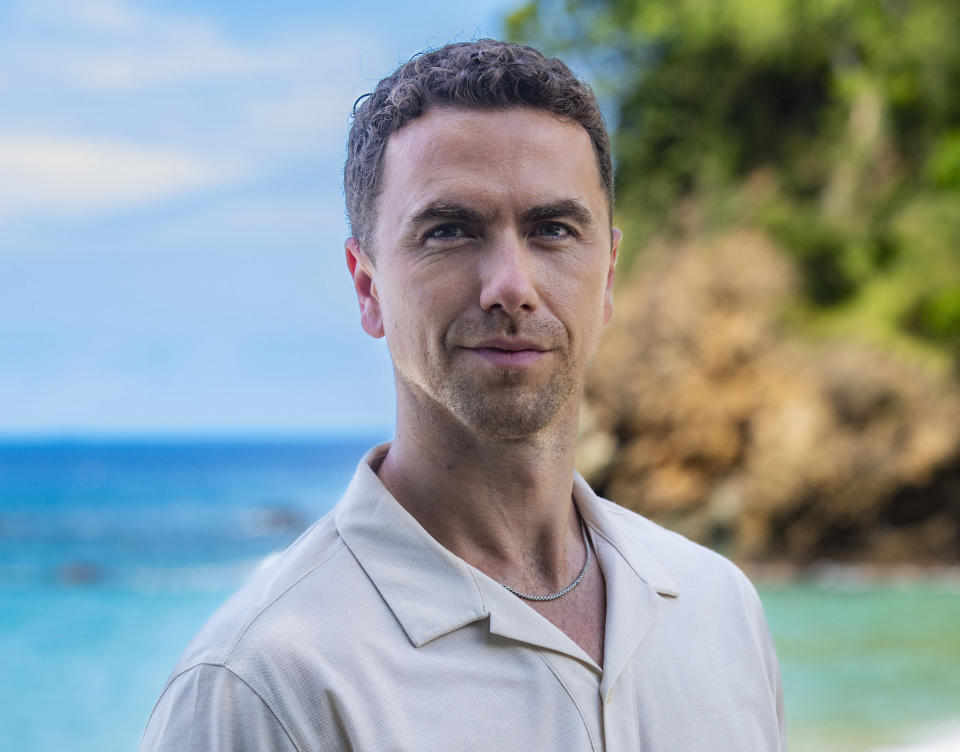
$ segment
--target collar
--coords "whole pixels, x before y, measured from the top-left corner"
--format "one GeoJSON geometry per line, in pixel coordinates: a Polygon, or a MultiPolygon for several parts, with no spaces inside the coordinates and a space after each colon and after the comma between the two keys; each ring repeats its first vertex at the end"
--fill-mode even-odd
{"type": "Polygon", "coordinates": [[[603,571],[606,590],[606,617],[604,643],[604,658],[600,687],[603,697],[615,685],[655,622],[665,597],[676,598],[680,593],[673,580],[650,550],[637,539],[636,518],[626,510],[597,496],[582,477],[575,472],[574,483],[574,499],[592,534],[598,561],[603,571]]]}
{"type": "MultiPolygon", "coordinates": [[[[389,449],[389,443],[376,446],[363,457],[348,488],[333,514],[339,534],[385,601],[416,648],[468,624],[490,617],[491,631],[545,646],[557,646],[562,633],[484,574],[439,544],[391,495],[371,467],[371,463],[389,449]],[[540,628],[531,636],[528,628],[536,622],[540,628]]],[[[596,496],[579,474],[574,474],[573,496],[598,545],[597,555],[607,580],[608,594],[607,665],[610,659],[611,623],[625,624],[617,615],[628,616],[633,623],[631,629],[619,629],[635,643],[645,634],[659,606],[657,594],[675,596],[679,593],[671,578],[651,554],[625,535],[610,503],[596,496]],[[638,613],[646,628],[636,630],[638,613]]]]}
{"type": "Polygon", "coordinates": [[[637,540],[633,540],[625,533],[624,526],[617,518],[620,514],[630,513],[611,502],[598,496],[580,474],[574,471],[573,495],[579,511],[594,535],[599,535],[615,550],[636,576],[652,589],[662,596],[675,597],[679,596],[679,591],[674,581],[653,554],[637,540]]]}
{"type": "Polygon", "coordinates": [[[485,604],[471,566],[438,543],[392,496],[371,468],[371,462],[386,453],[389,447],[387,443],[374,447],[363,457],[343,498],[334,511],[335,523],[342,539],[378,590],[414,645],[419,647],[442,635],[473,622],[487,617],[489,612],[485,604]]]}

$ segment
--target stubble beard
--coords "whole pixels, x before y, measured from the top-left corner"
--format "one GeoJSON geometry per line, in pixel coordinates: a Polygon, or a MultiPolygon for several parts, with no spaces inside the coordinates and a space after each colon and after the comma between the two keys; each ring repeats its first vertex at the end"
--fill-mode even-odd
{"type": "Polygon", "coordinates": [[[398,390],[420,405],[419,411],[422,417],[439,425],[451,418],[473,434],[506,440],[518,440],[539,434],[563,417],[565,411],[571,414],[575,427],[588,358],[571,347],[568,332],[558,320],[526,321],[522,325],[493,316],[479,321],[459,321],[447,332],[445,342],[436,344],[432,353],[421,351],[422,363],[433,366],[408,370],[393,357],[398,390]],[[532,368],[493,368],[464,350],[497,335],[514,336],[536,342],[549,349],[544,357],[549,361],[532,368]]]}
{"type": "Polygon", "coordinates": [[[441,401],[459,421],[478,433],[501,439],[518,439],[538,434],[550,426],[579,391],[579,381],[569,367],[555,369],[547,380],[539,384],[531,384],[531,375],[511,369],[497,369],[496,379],[480,379],[462,371],[455,371],[433,385],[441,401]]]}
{"type": "Polygon", "coordinates": [[[442,356],[444,367],[427,374],[427,388],[441,406],[461,423],[476,433],[502,439],[519,439],[537,434],[548,428],[579,393],[582,385],[583,369],[571,350],[567,332],[559,321],[523,322],[498,320],[494,317],[478,321],[461,321],[449,332],[442,356]],[[543,357],[548,360],[533,369],[495,368],[478,361],[462,349],[463,344],[471,345],[498,334],[517,336],[538,342],[551,348],[543,357]],[[537,373],[548,366],[549,374],[537,373]]]}

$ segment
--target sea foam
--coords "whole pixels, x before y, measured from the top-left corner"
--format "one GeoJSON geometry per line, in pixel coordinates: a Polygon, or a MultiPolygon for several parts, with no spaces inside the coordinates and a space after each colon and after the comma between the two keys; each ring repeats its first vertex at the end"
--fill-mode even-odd
{"type": "Polygon", "coordinates": [[[960,722],[946,727],[942,727],[935,733],[925,740],[916,742],[905,746],[891,747],[885,746],[871,750],[871,752],[960,752],[960,722]]]}

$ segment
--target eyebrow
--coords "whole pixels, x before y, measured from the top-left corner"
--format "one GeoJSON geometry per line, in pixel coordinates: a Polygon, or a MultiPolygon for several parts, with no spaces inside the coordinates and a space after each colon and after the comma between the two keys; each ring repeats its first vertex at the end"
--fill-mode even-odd
{"type": "MultiPolygon", "coordinates": [[[[409,222],[413,226],[434,221],[454,221],[475,224],[482,224],[488,222],[490,218],[481,212],[457,203],[438,201],[428,204],[410,217],[409,222]]],[[[594,225],[593,215],[583,203],[576,199],[564,199],[532,207],[523,213],[521,218],[524,223],[530,223],[567,217],[584,226],[594,225]]]]}
{"type": "Polygon", "coordinates": [[[437,201],[428,204],[410,217],[409,223],[414,226],[433,221],[454,221],[472,224],[483,224],[488,218],[481,212],[456,203],[437,201]]]}
{"type": "Polygon", "coordinates": [[[523,214],[522,218],[525,223],[531,223],[553,219],[568,218],[584,226],[590,226],[594,224],[593,215],[583,203],[576,199],[564,199],[551,203],[532,207],[523,214]]]}

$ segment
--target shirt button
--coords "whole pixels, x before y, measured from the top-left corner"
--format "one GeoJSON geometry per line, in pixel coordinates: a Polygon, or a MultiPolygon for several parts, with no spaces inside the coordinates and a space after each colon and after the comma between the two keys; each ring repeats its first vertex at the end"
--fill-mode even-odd
{"type": "Polygon", "coordinates": [[[606,703],[610,703],[612,701],[613,695],[613,691],[612,689],[608,691],[608,692],[605,699],[606,703]]]}

